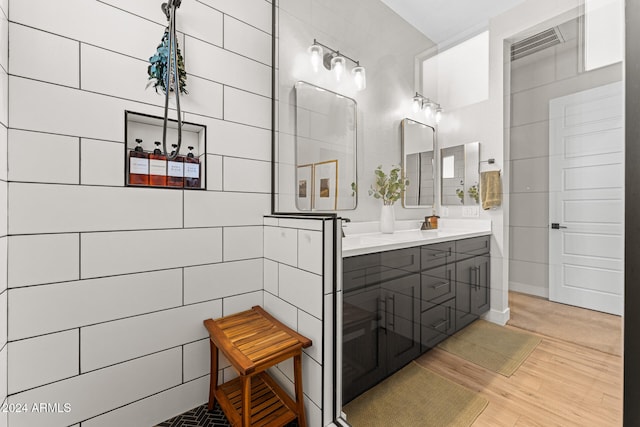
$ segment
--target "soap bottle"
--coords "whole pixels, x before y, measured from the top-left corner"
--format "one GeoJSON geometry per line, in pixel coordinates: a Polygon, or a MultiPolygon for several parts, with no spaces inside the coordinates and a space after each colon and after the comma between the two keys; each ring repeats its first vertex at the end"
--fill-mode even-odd
{"type": "Polygon", "coordinates": [[[155,143],[156,147],[153,153],[149,155],[149,181],[150,185],[155,186],[165,187],[167,184],[167,165],[166,156],[162,154],[162,152],[160,149],[161,142],[157,141],[155,143]]]}
{"type": "Polygon", "coordinates": [[[188,146],[189,152],[184,160],[184,183],[185,187],[192,188],[200,188],[200,168],[199,159],[194,156],[193,152],[194,146],[188,146]]]}
{"type": "MultiPolygon", "coordinates": [[[[167,162],[167,186],[170,187],[182,188],[184,185],[184,157],[177,155],[174,159],[167,162]]],[[[173,150],[171,153],[171,156],[175,155],[178,145],[176,144],[172,144],[173,150]]]]}
{"type": "Polygon", "coordinates": [[[149,186],[149,154],[144,152],[142,145],[143,140],[139,138],[135,140],[138,145],[134,149],[129,152],[130,157],[129,168],[129,185],[140,185],[149,186]]]}
{"type": "Polygon", "coordinates": [[[437,229],[438,227],[438,220],[439,216],[436,215],[435,209],[432,210],[432,215],[428,217],[425,218],[425,222],[426,222],[429,229],[437,229]]]}

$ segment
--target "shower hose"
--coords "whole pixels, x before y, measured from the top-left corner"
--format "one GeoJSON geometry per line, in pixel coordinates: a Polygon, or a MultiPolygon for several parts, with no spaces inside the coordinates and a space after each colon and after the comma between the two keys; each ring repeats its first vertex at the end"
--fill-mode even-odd
{"type": "Polygon", "coordinates": [[[175,159],[180,151],[182,136],[182,127],[180,101],[179,77],[176,40],[176,33],[175,16],[176,10],[180,5],[182,0],[169,0],[168,3],[163,3],[161,7],[169,22],[168,41],[169,46],[168,59],[168,72],[166,72],[165,91],[164,119],[163,124],[163,138],[162,136],[163,151],[169,160],[175,159]],[[172,87],[176,98],[177,119],[178,125],[178,134],[177,147],[173,152],[169,153],[166,147],[168,118],[169,110],[169,99],[172,87]]]}

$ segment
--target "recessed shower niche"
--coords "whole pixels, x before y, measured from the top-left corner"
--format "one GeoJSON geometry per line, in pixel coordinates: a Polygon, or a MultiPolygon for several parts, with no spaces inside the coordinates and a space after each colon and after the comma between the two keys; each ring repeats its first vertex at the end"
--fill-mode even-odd
{"type": "Polygon", "coordinates": [[[202,190],[206,190],[206,126],[187,122],[182,122],[180,127],[176,120],[167,120],[165,145],[163,144],[164,118],[129,111],[125,111],[125,186],[202,190]],[[181,142],[178,148],[179,132],[181,136],[181,142]],[[177,155],[173,155],[177,148],[177,155]]]}

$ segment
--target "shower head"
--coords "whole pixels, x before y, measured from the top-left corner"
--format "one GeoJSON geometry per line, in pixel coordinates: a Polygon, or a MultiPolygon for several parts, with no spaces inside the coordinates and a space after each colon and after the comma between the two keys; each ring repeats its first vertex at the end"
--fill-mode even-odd
{"type": "Polygon", "coordinates": [[[171,9],[175,10],[176,9],[180,7],[181,3],[182,0],[169,0],[168,3],[163,3],[161,4],[161,8],[163,12],[167,18],[167,20],[170,20],[171,13],[171,9]]]}

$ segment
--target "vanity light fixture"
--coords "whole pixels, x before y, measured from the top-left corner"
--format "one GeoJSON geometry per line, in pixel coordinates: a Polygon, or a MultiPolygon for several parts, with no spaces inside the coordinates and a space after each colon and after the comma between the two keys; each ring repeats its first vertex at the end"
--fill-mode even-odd
{"type": "Polygon", "coordinates": [[[355,85],[357,90],[362,90],[366,88],[366,77],[365,68],[359,64],[359,61],[353,59],[321,43],[314,39],[313,44],[307,49],[310,56],[310,59],[314,72],[319,72],[319,63],[322,63],[326,69],[334,72],[337,81],[340,82],[346,70],[346,64],[347,60],[351,61],[355,66],[351,71],[355,85]],[[325,54],[323,48],[328,51],[325,54]]]}
{"type": "Polygon", "coordinates": [[[412,99],[412,108],[415,113],[423,111],[426,117],[430,119],[433,115],[436,122],[439,123],[442,117],[442,109],[440,105],[436,102],[416,92],[415,96],[412,99]]]}

